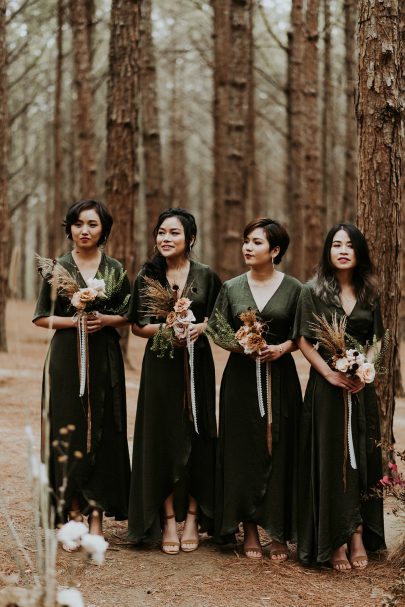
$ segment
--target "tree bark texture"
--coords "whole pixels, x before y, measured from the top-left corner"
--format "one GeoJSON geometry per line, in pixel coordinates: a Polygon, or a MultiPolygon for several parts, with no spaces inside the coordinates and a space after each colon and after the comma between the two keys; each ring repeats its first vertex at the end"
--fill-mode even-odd
{"type": "Polygon", "coordinates": [[[140,27],[140,80],[141,102],[141,122],[145,178],[144,182],[145,195],[148,249],[148,254],[152,253],[154,243],[153,230],[163,206],[163,177],[161,145],[158,110],[156,72],[156,62],[152,31],[152,21],[151,17],[152,5],[151,0],[143,0],[140,27]]]}
{"type": "Polygon", "coordinates": [[[61,231],[61,223],[64,207],[64,186],[63,163],[62,132],[62,111],[61,104],[62,100],[63,70],[63,36],[64,14],[64,0],[58,0],[57,7],[57,27],[56,42],[57,52],[55,82],[54,112],[53,129],[54,154],[53,159],[53,205],[49,243],[49,255],[53,257],[57,256],[61,251],[62,236],[61,231]]]}
{"type": "Polygon", "coordinates": [[[288,134],[287,145],[288,167],[287,175],[288,199],[288,207],[291,236],[291,254],[290,271],[301,280],[305,279],[304,264],[304,240],[303,236],[304,214],[303,190],[304,160],[303,97],[302,93],[303,79],[304,28],[303,15],[303,0],[292,0],[290,31],[288,35],[287,111],[287,122],[288,134]]]}
{"type": "Polygon", "coordinates": [[[306,9],[305,28],[304,62],[303,69],[304,78],[303,89],[305,132],[305,151],[304,166],[305,170],[304,191],[305,209],[304,218],[305,240],[304,248],[305,278],[312,276],[321,255],[325,229],[326,210],[322,201],[321,154],[321,145],[319,111],[319,81],[318,74],[319,68],[318,45],[319,35],[318,31],[320,0],[308,0],[306,9]]]}
{"type": "Polygon", "coordinates": [[[246,206],[253,211],[253,204],[247,200],[256,189],[253,183],[255,175],[253,149],[254,133],[253,106],[253,95],[250,89],[253,83],[252,66],[253,62],[252,53],[252,26],[253,0],[212,0],[214,11],[214,55],[215,59],[214,80],[214,91],[215,165],[214,188],[216,231],[216,242],[221,244],[221,250],[217,252],[217,270],[223,279],[227,279],[243,271],[242,257],[239,253],[242,233],[246,219],[246,206]]]}
{"type": "Polygon", "coordinates": [[[80,196],[84,198],[93,198],[96,194],[96,165],[94,145],[94,129],[92,116],[93,108],[93,98],[91,64],[92,52],[88,42],[91,38],[88,20],[89,14],[89,8],[84,0],[69,0],[73,45],[74,83],[77,97],[76,114],[76,120],[79,148],[80,196]]]}
{"type": "Polygon", "coordinates": [[[168,167],[168,200],[171,207],[179,207],[186,208],[189,206],[188,187],[188,182],[186,168],[187,164],[186,159],[186,131],[184,121],[184,111],[183,94],[179,93],[184,89],[183,72],[182,64],[177,65],[178,54],[174,52],[171,57],[171,66],[172,88],[170,114],[171,113],[168,167]]]}
{"type": "Polygon", "coordinates": [[[322,182],[322,205],[325,210],[325,217],[333,217],[332,210],[338,210],[339,205],[339,201],[332,198],[334,191],[334,183],[332,171],[333,161],[332,155],[333,151],[334,129],[333,110],[332,60],[332,32],[330,0],[322,0],[324,21],[323,48],[323,80],[322,93],[323,97],[322,108],[322,129],[321,134],[322,140],[321,145],[322,149],[321,158],[322,182]]]}
{"type": "Polygon", "coordinates": [[[395,364],[398,348],[398,318],[400,291],[399,276],[400,254],[401,168],[401,132],[402,110],[400,95],[401,61],[401,45],[398,0],[362,0],[359,4],[360,9],[359,48],[359,90],[357,108],[359,155],[358,196],[358,223],[369,242],[373,259],[377,268],[384,324],[391,334],[386,363],[389,372],[378,379],[377,386],[380,403],[382,438],[390,443],[393,443],[393,418],[395,406],[394,391],[395,364]]]}
{"type": "Polygon", "coordinates": [[[109,244],[109,250],[113,256],[122,262],[130,278],[133,280],[136,266],[134,239],[134,223],[139,190],[137,154],[139,137],[138,119],[139,99],[139,40],[140,0],[113,0],[111,11],[111,32],[109,58],[109,70],[107,94],[107,144],[106,167],[106,202],[114,218],[114,224],[109,244]]]}
{"type": "Polygon", "coordinates": [[[354,222],[356,217],[357,197],[357,146],[355,104],[356,82],[356,29],[358,6],[357,0],[344,0],[344,27],[345,49],[345,94],[346,98],[345,121],[345,166],[344,181],[343,204],[343,220],[349,222],[354,222]]]}
{"type": "Polygon", "coordinates": [[[7,351],[6,318],[6,308],[8,285],[9,259],[9,223],[8,200],[7,154],[8,146],[8,123],[7,100],[7,59],[6,36],[6,0],[0,0],[0,351],[7,351]]]}

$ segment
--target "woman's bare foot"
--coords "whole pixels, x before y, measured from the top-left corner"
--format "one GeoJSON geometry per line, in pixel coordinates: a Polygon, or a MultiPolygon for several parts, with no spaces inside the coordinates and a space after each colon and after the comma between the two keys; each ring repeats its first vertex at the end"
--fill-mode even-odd
{"type": "Polygon", "coordinates": [[[362,569],[366,568],[368,564],[368,560],[365,548],[363,542],[362,537],[363,529],[362,525],[359,525],[355,532],[352,535],[350,543],[350,555],[349,559],[351,564],[354,569],[362,569]]]}
{"type": "Polygon", "coordinates": [[[333,569],[337,571],[347,571],[351,570],[351,566],[349,561],[347,558],[346,549],[346,545],[344,544],[332,552],[331,558],[330,559],[330,563],[333,569]]]}
{"type": "Polygon", "coordinates": [[[244,536],[243,550],[245,557],[258,560],[263,558],[263,553],[258,534],[257,525],[252,522],[243,522],[244,536]]]}
{"type": "Polygon", "coordinates": [[[288,559],[289,553],[288,549],[286,544],[273,540],[270,545],[270,560],[277,562],[282,562],[288,559]]]}

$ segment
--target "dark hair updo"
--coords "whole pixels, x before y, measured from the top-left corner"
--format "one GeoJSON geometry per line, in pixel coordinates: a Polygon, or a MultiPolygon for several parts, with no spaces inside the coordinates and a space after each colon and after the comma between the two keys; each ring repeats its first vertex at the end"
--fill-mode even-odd
{"type": "MultiPolygon", "coordinates": [[[[176,208],[169,208],[165,210],[160,214],[153,232],[154,236],[156,240],[160,228],[162,224],[166,219],[174,217],[178,219],[183,226],[185,238],[185,253],[186,257],[190,257],[197,234],[197,226],[194,216],[186,210],[177,206],[176,208]]],[[[158,250],[153,256],[152,259],[144,264],[143,269],[144,273],[149,276],[158,280],[164,285],[166,281],[166,271],[167,267],[165,259],[158,250]]]]}
{"type": "Polygon", "coordinates": [[[243,234],[243,238],[246,239],[251,232],[258,228],[264,229],[263,230],[269,243],[270,251],[276,247],[280,247],[280,251],[274,259],[274,264],[279,264],[288,248],[290,240],[289,236],[286,230],[278,221],[267,218],[257,218],[248,223],[245,228],[243,234]]]}
{"type": "Polygon", "coordinates": [[[104,204],[96,200],[88,199],[83,199],[72,204],[67,211],[63,224],[68,238],[72,240],[71,230],[71,226],[77,222],[82,211],[93,209],[95,210],[99,217],[102,225],[102,233],[97,245],[98,246],[104,244],[107,240],[113,224],[113,219],[111,215],[104,204]]]}
{"type": "Polygon", "coordinates": [[[355,225],[348,223],[337,223],[329,231],[326,237],[320,262],[319,262],[315,279],[315,292],[326,304],[340,305],[340,285],[335,275],[336,269],[332,264],[331,259],[331,250],[333,241],[336,234],[339,230],[344,230],[349,237],[356,257],[356,265],[354,268],[352,277],[356,298],[363,307],[373,308],[377,294],[376,280],[367,242],[363,234],[355,225]]]}

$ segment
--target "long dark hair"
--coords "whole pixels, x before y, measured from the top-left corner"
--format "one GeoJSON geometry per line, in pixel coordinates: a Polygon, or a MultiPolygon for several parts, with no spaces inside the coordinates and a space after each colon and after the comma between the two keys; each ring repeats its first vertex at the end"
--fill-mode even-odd
{"type": "MultiPolygon", "coordinates": [[[[160,227],[165,220],[171,217],[176,217],[181,223],[183,227],[185,236],[185,253],[187,257],[190,257],[197,234],[197,228],[194,216],[186,210],[179,207],[167,209],[160,214],[153,232],[154,238],[156,239],[160,227]]],[[[159,280],[162,284],[166,284],[166,272],[167,266],[165,258],[161,255],[159,251],[156,251],[151,259],[144,264],[143,271],[149,277],[159,280]]]]}
{"type": "Polygon", "coordinates": [[[352,224],[348,223],[337,223],[329,231],[326,237],[322,254],[315,278],[315,292],[325,303],[335,305],[340,305],[340,286],[335,274],[335,269],[332,264],[330,254],[333,241],[335,234],[340,230],[344,230],[348,235],[352,244],[356,257],[356,265],[353,271],[353,282],[356,298],[362,307],[373,308],[377,293],[377,288],[373,265],[370,257],[369,250],[366,239],[360,230],[352,224]]]}
{"type": "Polygon", "coordinates": [[[102,233],[97,245],[101,245],[105,243],[111,231],[113,223],[113,218],[103,203],[99,201],[91,199],[83,199],[72,204],[68,209],[63,224],[65,228],[66,234],[69,239],[72,239],[71,232],[71,226],[77,222],[81,212],[85,210],[94,209],[99,216],[102,227],[102,233]]]}

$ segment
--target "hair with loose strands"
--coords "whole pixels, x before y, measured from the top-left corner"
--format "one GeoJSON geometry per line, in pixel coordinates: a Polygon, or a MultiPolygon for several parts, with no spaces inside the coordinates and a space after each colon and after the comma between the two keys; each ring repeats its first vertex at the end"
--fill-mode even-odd
{"type": "MultiPolygon", "coordinates": [[[[156,240],[159,228],[166,219],[173,217],[177,218],[183,226],[185,238],[185,257],[190,257],[197,234],[197,228],[194,216],[186,210],[179,207],[167,209],[160,214],[153,233],[156,240]]],[[[162,285],[166,285],[166,275],[167,265],[164,257],[158,250],[153,256],[151,260],[146,262],[143,267],[143,273],[151,278],[158,280],[162,285]]]]}
{"type": "Polygon", "coordinates": [[[336,277],[336,268],[332,265],[330,253],[334,237],[339,230],[344,230],[349,236],[356,258],[356,265],[353,270],[353,284],[357,300],[362,307],[366,308],[373,309],[378,294],[373,265],[370,258],[369,249],[365,238],[361,231],[354,224],[344,223],[337,223],[329,231],[326,237],[321,259],[317,269],[316,275],[313,281],[316,295],[328,305],[341,305],[340,295],[341,289],[339,282],[336,277]]]}
{"type": "Polygon", "coordinates": [[[245,228],[243,233],[243,237],[245,240],[254,229],[261,228],[263,230],[269,243],[270,251],[278,246],[281,249],[273,261],[275,265],[280,263],[289,245],[290,239],[286,230],[278,221],[267,218],[257,218],[248,223],[245,228]]]}

